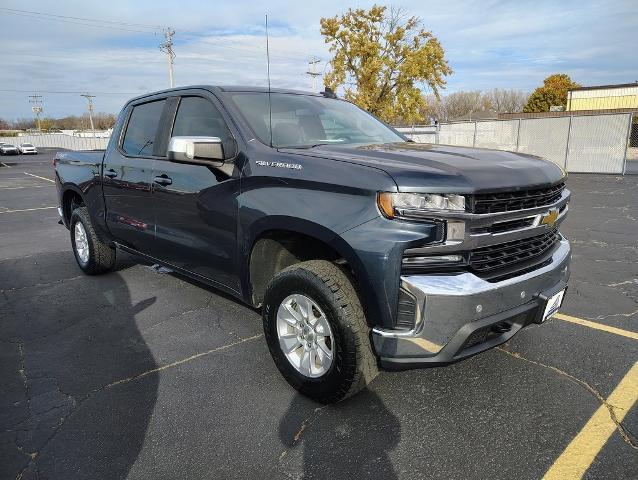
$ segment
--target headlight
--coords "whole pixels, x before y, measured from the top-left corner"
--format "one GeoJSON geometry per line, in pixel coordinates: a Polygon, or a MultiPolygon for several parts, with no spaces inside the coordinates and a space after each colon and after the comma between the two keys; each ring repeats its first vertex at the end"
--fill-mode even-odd
{"type": "Polygon", "coordinates": [[[406,193],[398,193],[380,192],[377,197],[377,201],[380,211],[388,218],[395,218],[420,219],[428,216],[432,213],[457,212],[461,212],[465,211],[465,196],[454,194],[428,194],[406,193]]]}

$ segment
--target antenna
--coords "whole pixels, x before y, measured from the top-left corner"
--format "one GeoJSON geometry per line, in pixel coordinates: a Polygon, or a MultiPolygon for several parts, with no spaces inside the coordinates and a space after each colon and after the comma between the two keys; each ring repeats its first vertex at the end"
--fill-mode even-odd
{"type": "Polygon", "coordinates": [[[269,15],[265,14],[265,22],[266,42],[267,64],[267,70],[268,92],[269,114],[270,145],[272,148],[273,146],[272,118],[271,86],[270,71],[269,41],[268,24],[268,16],[269,15]]]}

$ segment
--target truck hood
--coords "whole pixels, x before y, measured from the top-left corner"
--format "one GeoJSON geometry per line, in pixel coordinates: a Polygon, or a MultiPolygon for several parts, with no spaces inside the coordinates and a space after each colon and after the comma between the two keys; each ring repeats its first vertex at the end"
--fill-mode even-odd
{"type": "Polygon", "coordinates": [[[437,193],[442,192],[468,193],[493,192],[503,190],[514,190],[546,186],[560,181],[565,175],[562,169],[551,162],[532,155],[488,149],[484,149],[406,142],[389,144],[358,146],[320,146],[305,150],[284,150],[290,153],[350,162],[382,169],[394,179],[400,191],[437,193]]]}

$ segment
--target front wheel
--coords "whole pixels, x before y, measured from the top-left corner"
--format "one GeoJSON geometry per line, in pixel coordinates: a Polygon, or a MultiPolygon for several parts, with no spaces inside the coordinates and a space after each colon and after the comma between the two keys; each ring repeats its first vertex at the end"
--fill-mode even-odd
{"type": "Polygon", "coordinates": [[[109,271],[114,267],[116,256],[116,252],[114,248],[101,241],[95,232],[90,219],[87,208],[83,206],[73,210],[70,221],[70,231],[73,250],[77,263],[84,272],[90,275],[94,275],[104,273],[109,271]]]}
{"type": "Polygon", "coordinates": [[[369,330],[356,291],[348,277],[339,267],[327,261],[315,260],[294,265],[281,271],[270,281],[265,296],[263,314],[264,333],[274,362],[286,380],[301,393],[321,403],[332,403],[355,394],[373,380],[378,373],[375,356],[370,343],[369,330]]]}

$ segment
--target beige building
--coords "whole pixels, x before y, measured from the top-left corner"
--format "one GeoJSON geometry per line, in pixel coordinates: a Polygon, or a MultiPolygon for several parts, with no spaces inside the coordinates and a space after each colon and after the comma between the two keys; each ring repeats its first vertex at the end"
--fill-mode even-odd
{"type": "Polygon", "coordinates": [[[601,110],[638,109],[638,82],[628,84],[624,84],[584,87],[576,88],[568,92],[566,111],[601,110]]]}

